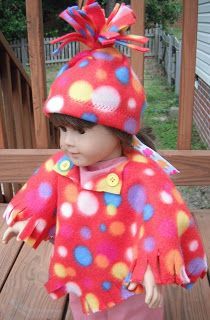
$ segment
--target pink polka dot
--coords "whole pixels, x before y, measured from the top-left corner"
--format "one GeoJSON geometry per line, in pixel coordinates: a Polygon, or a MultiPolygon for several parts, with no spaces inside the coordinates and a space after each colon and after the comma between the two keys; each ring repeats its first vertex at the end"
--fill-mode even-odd
{"type": "Polygon", "coordinates": [[[189,250],[192,251],[192,252],[197,250],[199,245],[197,240],[194,240],[190,242],[189,245],[189,250]]]}

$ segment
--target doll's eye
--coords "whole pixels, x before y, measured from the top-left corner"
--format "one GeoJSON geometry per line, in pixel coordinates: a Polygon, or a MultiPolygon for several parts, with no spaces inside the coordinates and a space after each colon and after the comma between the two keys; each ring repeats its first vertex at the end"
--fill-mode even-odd
{"type": "Polygon", "coordinates": [[[83,129],[78,129],[78,132],[81,134],[85,134],[85,130],[83,129]]]}

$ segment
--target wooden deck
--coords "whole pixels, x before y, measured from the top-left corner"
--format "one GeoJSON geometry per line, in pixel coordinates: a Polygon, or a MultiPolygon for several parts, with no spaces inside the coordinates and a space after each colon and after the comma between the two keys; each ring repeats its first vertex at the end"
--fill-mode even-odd
{"type": "MultiPolygon", "coordinates": [[[[22,242],[17,242],[14,238],[6,245],[0,244],[0,284],[1,288],[0,297],[0,320],[73,320],[71,313],[68,307],[68,296],[54,301],[48,296],[43,285],[47,280],[48,267],[52,246],[51,242],[42,243],[38,249],[34,250],[22,242]]],[[[165,320],[210,320],[210,287],[207,277],[203,280],[198,282],[191,291],[187,291],[181,288],[169,286],[165,288],[165,320]]],[[[195,213],[196,219],[202,234],[205,246],[208,253],[208,259],[210,262],[210,235],[209,231],[210,221],[210,215],[208,211],[203,210],[195,213]]],[[[0,233],[1,237],[7,226],[1,217],[6,206],[5,204],[0,204],[0,233]]],[[[119,314],[119,320],[121,319],[119,314]]]]}

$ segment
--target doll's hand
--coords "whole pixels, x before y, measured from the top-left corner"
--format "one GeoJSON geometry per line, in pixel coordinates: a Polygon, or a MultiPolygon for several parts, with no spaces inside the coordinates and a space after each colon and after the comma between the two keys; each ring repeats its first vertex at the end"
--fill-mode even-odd
{"type": "MultiPolygon", "coordinates": [[[[154,275],[153,274],[150,266],[148,265],[147,269],[144,275],[143,286],[145,287],[146,295],[145,299],[145,303],[148,304],[149,308],[154,308],[161,307],[162,305],[163,298],[162,291],[162,286],[155,283],[154,275]]],[[[138,284],[139,283],[131,282],[128,287],[128,290],[131,290],[134,291],[138,284]]]]}
{"type": "Polygon", "coordinates": [[[19,237],[18,237],[19,235],[22,231],[26,225],[29,219],[23,221],[17,222],[11,227],[8,227],[4,233],[2,239],[2,243],[7,244],[9,241],[11,239],[16,236],[17,236],[16,239],[18,241],[20,241],[19,237]]]}

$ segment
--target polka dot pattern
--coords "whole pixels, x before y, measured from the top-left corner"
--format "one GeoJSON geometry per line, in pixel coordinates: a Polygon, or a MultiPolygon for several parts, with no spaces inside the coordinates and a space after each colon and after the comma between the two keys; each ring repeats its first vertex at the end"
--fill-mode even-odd
{"type": "Polygon", "coordinates": [[[62,109],[64,105],[64,100],[62,96],[56,95],[58,96],[55,96],[48,100],[47,104],[46,105],[46,110],[51,113],[55,113],[55,112],[59,113],[62,109]]]}
{"type": "Polygon", "coordinates": [[[92,94],[92,102],[95,108],[99,111],[109,113],[107,112],[112,112],[118,109],[119,106],[121,101],[121,98],[119,93],[114,87],[110,86],[106,85],[108,86],[101,86],[95,89],[92,94]]]}
{"type": "Polygon", "coordinates": [[[74,100],[78,101],[85,102],[89,101],[93,92],[93,88],[89,83],[89,82],[81,80],[77,80],[79,81],[75,81],[70,87],[68,93],[69,93],[69,97],[74,100]]]}

